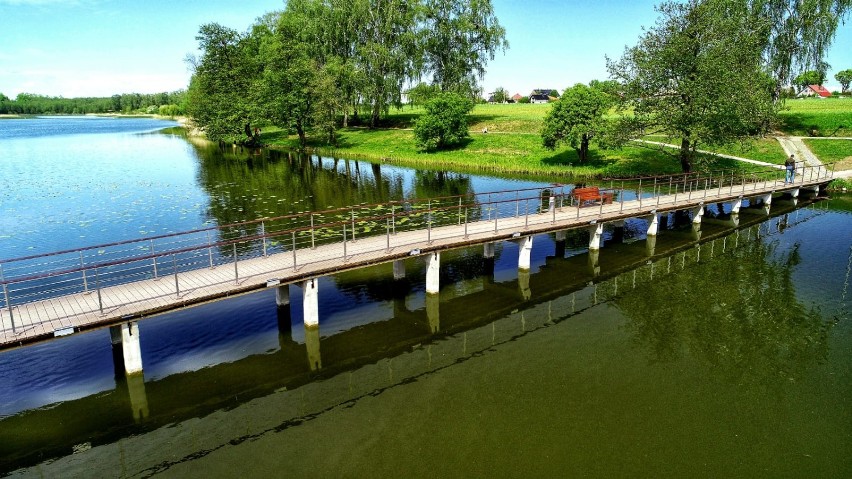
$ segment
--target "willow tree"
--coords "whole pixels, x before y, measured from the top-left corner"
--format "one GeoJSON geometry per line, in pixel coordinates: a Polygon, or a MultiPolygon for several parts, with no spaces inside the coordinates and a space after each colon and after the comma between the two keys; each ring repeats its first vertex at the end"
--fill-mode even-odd
{"type": "Polygon", "coordinates": [[[760,33],[761,41],[759,45],[764,56],[767,68],[776,82],[775,97],[777,99],[783,86],[789,84],[801,73],[808,70],[817,70],[824,74],[828,66],[824,61],[825,54],[832,43],[838,26],[852,8],[852,0],[745,0],[748,10],[747,14],[751,28],[760,33]]]}
{"type": "Polygon", "coordinates": [[[636,46],[627,48],[619,61],[606,60],[611,78],[621,83],[622,107],[626,113],[619,131],[622,142],[646,134],[661,134],[681,145],[677,157],[684,172],[690,172],[698,145],[718,145],[760,134],[770,128],[774,114],[772,95],[774,84],[762,68],[763,36],[751,27],[747,9],[741,2],[726,0],[690,0],[685,3],[666,2],[657,7],[660,14],[655,25],[641,36],[636,46]]]}
{"type": "Polygon", "coordinates": [[[472,0],[468,1],[448,0],[425,0],[423,7],[423,48],[425,60],[425,72],[431,73],[434,84],[439,86],[442,91],[453,91],[461,93],[471,93],[484,74],[487,62],[494,59],[496,52],[508,48],[505,31],[496,17],[490,0],[472,0]]]}

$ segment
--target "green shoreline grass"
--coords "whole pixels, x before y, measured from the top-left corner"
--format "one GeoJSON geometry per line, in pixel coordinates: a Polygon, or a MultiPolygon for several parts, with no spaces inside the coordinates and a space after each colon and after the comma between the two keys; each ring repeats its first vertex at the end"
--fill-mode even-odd
{"type": "MultiPolygon", "coordinates": [[[[494,105],[479,104],[475,106],[469,117],[470,137],[465,143],[454,149],[428,153],[417,151],[411,129],[423,109],[408,106],[390,112],[383,120],[381,128],[373,129],[354,127],[340,129],[338,145],[332,148],[316,137],[309,137],[308,146],[312,152],[327,156],[347,157],[420,168],[451,170],[460,172],[544,178],[553,177],[595,178],[608,177],[624,177],[679,173],[680,169],[675,150],[653,146],[629,145],[619,150],[606,150],[591,146],[590,159],[586,164],[580,164],[576,153],[571,147],[561,147],[554,151],[547,150],[541,144],[539,133],[550,104],[516,104],[494,105]],[[481,133],[487,127],[488,133],[481,133]]],[[[779,115],[781,126],[787,133],[794,134],[807,130],[823,134],[852,135],[852,99],[797,99],[787,101],[779,115]]],[[[749,142],[704,149],[718,153],[747,158],[774,164],[783,164],[786,155],[775,138],[764,138],[749,142]]],[[[708,155],[700,155],[695,162],[695,170],[738,169],[744,171],[755,171],[758,167],[734,160],[708,155]]],[[[277,128],[265,127],[261,138],[263,142],[276,148],[297,149],[297,138],[277,128]]]]}

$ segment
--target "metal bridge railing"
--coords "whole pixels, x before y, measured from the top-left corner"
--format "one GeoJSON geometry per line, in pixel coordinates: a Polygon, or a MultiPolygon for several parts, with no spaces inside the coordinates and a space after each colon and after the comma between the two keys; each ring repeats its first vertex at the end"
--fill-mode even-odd
{"type": "MultiPolygon", "coordinates": [[[[293,267],[298,264],[297,252],[329,244],[342,244],[342,261],[347,259],[347,245],[363,237],[386,235],[389,248],[391,239],[401,232],[420,231],[429,242],[433,228],[450,225],[465,225],[464,233],[467,237],[467,224],[493,220],[495,232],[501,219],[523,217],[526,225],[556,222],[556,214],[574,206],[569,185],[553,184],[545,187],[455,195],[435,198],[398,200],[379,204],[368,204],[268,218],[36,255],[0,260],[1,305],[10,313],[15,306],[55,297],[79,293],[97,293],[99,308],[103,311],[104,301],[100,294],[102,288],[149,279],[174,281],[176,292],[180,294],[179,275],[187,271],[226,266],[233,269],[233,280],[240,281],[240,261],[279,253],[293,254],[293,267]]],[[[646,207],[664,197],[676,203],[679,196],[692,200],[714,189],[716,193],[743,194],[776,184],[783,175],[783,170],[771,168],[743,175],[728,171],[610,180],[610,189],[603,189],[599,208],[576,207],[576,217],[599,216],[603,209],[603,193],[611,194],[621,210],[646,207]]],[[[824,166],[800,167],[796,179],[798,183],[831,178],[831,171],[824,166]]]]}

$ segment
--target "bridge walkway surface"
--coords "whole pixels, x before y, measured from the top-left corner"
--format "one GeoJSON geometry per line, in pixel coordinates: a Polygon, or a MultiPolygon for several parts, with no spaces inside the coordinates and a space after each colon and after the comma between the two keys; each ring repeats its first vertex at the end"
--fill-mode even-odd
{"type": "MultiPolygon", "coordinates": [[[[239,224],[243,236],[211,242],[209,231],[200,230],[172,235],[177,237],[194,235],[208,238],[203,244],[176,242],[177,247],[155,251],[155,240],[147,238],[137,241],[150,246],[143,255],[126,255],[111,261],[97,261],[110,245],[0,261],[3,300],[0,312],[0,350],[84,330],[116,324],[136,318],[277,285],[285,285],[339,272],[454,248],[522,238],[539,234],[581,228],[593,228],[600,224],[632,218],[650,218],[663,213],[692,208],[694,216],[701,216],[705,205],[759,198],[769,207],[773,194],[786,193],[797,197],[800,191],[814,191],[831,180],[831,172],[822,165],[812,168],[803,168],[793,184],[784,183],[775,169],[771,175],[740,177],[721,174],[714,177],[693,176],[648,179],[611,189],[616,200],[577,206],[563,184],[545,188],[485,193],[441,199],[411,200],[397,203],[401,209],[373,207],[382,214],[356,217],[353,207],[323,224],[317,220],[335,215],[310,213],[310,225],[274,230],[266,228],[275,219],[258,220],[260,234],[253,233],[258,224],[239,224]],[[322,228],[340,230],[340,236],[318,240],[322,228]],[[247,244],[256,250],[256,256],[241,259],[239,249],[245,257],[247,244]],[[75,261],[80,260],[74,267],[64,261],[75,261]],[[443,222],[435,220],[442,212],[443,222]],[[414,225],[406,231],[403,224],[414,225]]],[[[221,237],[227,227],[215,227],[221,237]]],[[[132,248],[144,249],[130,241],[132,248]]],[[[292,226],[295,216],[287,219],[292,226]]]]}

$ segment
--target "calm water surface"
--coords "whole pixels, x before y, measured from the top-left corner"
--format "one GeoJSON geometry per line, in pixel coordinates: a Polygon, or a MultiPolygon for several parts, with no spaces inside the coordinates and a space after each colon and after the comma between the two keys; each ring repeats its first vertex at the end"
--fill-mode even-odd
{"type": "MultiPolygon", "coordinates": [[[[672,216],[651,250],[643,237],[644,222],[628,221],[624,243],[610,238],[599,255],[588,255],[586,233],[570,231],[564,244],[550,235],[535,236],[531,273],[518,273],[516,244],[499,243],[494,260],[484,258],[480,247],[442,253],[441,293],[437,299],[424,295],[425,265],[415,257],[406,261],[406,279],[395,281],[389,264],[320,279],[320,332],[303,329],[300,287],[291,286],[291,308],[276,308],[273,291],[264,291],[145,319],[139,323],[145,377],[116,376],[108,330],[98,330],[0,353],[0,473],[23,477],[280,476],[340,477],[415,476],[850,477],[852,466],[852,333],[849,304],[852,251],[852,200],[847,196],[811,204],[776,201],[768,218],[761,210],[743,212],[739,229],[706,220],[699,233],[672,216]]],[[[72,119],[0,120],[0,258],[339,205],[542,185],[548,181],[504,179],[374,166],[363,162],[234,151],[193,144],[177,134],[151,133],[171,123],[146,120],[72,119]]]]}

